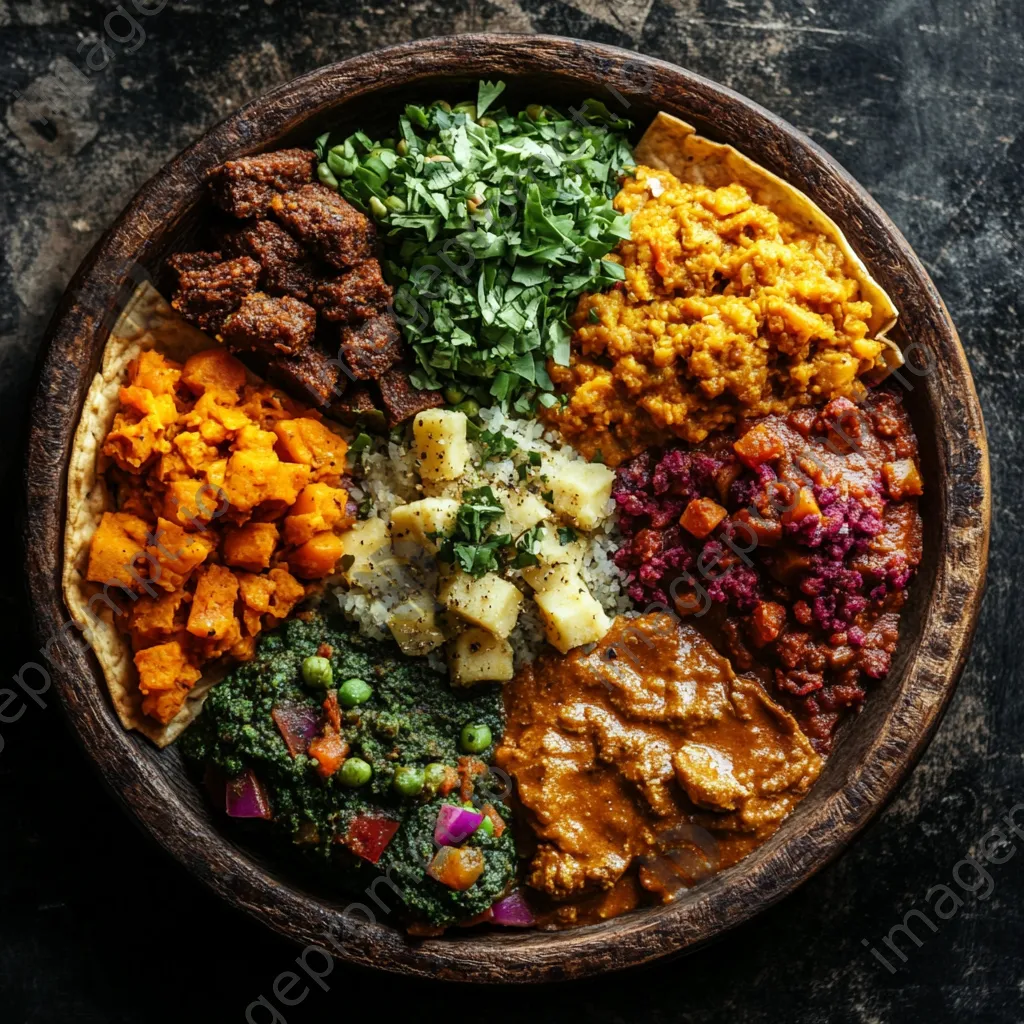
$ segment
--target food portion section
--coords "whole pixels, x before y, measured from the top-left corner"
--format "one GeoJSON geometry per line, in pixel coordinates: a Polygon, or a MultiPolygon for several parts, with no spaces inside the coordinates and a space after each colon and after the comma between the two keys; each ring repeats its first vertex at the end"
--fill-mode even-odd
{"type": "Polygon", "coordinates": [[[791,716],[773,702],[756,682],[741,679],[696,629],[671,615],[654,613],[635,618],[619,618],[599,644],[562,658],[545,655],[523,669],[504,691],[509,724],[495,760],[515,778],[517,796],[537,839],[526,870],[526,883],[544,895],[542,919],[559,927],[590,923],[624,912],[646,899],[669,900],[695,878],[729,866],[770,836],[817,779],[822,762],[791,716]]]}

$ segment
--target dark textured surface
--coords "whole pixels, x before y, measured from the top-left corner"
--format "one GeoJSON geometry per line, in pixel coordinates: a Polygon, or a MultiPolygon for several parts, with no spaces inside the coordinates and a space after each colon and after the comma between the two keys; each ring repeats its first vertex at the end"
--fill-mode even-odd
{"type": "MultiPolygon", "coordinates": [[[[918,1017],[1017,1020],[1020,995],[1020,860],[992,867],[992,893],[985,901],[973,895],[915,951],[893,976],[872,958],[860,940],[876,943],[934,884],[953,883],[953,869],[990,825],[1024,795],[1019,748],[1017,603],[1010,590],[1020,572],[1015,511],[1020,490],[1014,345],[1020,334],[1020,144],[1015,137],[1024,102],[1018,80],[1024,12],[1017,3],[990,3],[964,11],[953,2],[824,4],[815,13],[802,3],[624,2],[346,5],[321,4],[169,5],[146,21],[147,41],[132,55],[116,42],[117,64],[54,93],[53,62],[73,60],[81,67],[111,5],[0,3],[3,45],[5,245],[0,307],[3,450],[11,516],[31,358],[47,318],[76,262],[142,180],[212,121],[257,93],[305,69],[385,43],[446,30],[505,29],[563,32],[641,48],[730,84],[798,124],[838,157],[886,207],[931,269],[961,329],[988,418],[997,498],[990,588],[973,656],[943,728],[898,800],[842,860],[781,905],[717,946],[685,961],[585,986],[475,998],[472,1013],[510,1020],[538,1006],[599,1020],[712,1018],[893,1020],[918,1017]],[[40,101],[49,125],[28,125],[40,101]]],[[[295,955],[290,948],[228,912],[136,833],[98,786],[53,709],[30,708],[15,724],[1,725],[0,778],[0,968],[7,1020],[238,1020],[295,955]]],[[[17,553],[11,550],[4,604],[7,675],[26,658],[17,553]]],[[[353,975],[339,967],[302,1005],[282,1011],[289,1022],[342,1011],[353,975]]],[[[446,995],[388,979],[381,1009],[446,995]]]]}

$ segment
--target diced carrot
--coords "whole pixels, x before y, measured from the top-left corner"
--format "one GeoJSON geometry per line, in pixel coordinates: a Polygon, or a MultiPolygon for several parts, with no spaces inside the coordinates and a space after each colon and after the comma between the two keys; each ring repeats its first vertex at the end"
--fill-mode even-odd
{"type": "Polygon", "coordinates": [[[775,460],[782,456],[785,450],[781,440],[765,423],[757,423],[733,444],[733,448],[742,461],[749,467],[754,468],[763,463],[775,460]]]}
{"type": "Polygon", "coordinates": [[[777,639],[786,622],[786,609],[779,603],[768,601],[757,601],[751,616],[751,632],[753,641],[756,646],[761,647],[777,639]]]}
{"type": "Polygon", "coordinates": [[[790,523],[797,522],[809,516],[821,519],[821,510],[814,496],[813,490],[809,487],[800,487],[794,499],[792,499],[788,508],[783,511],[782,517],[783,523],[790,523]]]}
{"type": "Polygon", "coordinates": [[[913,459],[904,459],[883,464],[882,469],[883,478],[890,495],[895,501],[900,501],[907,497],[920,496],[923,492],[923,482],[919,471],[913,459]]]}
{"type": "Polygon", "coordinates": [[[343,542],[337,534],[328,531],[316,534],[288,556],[289,569],[296,575],[308,579],[318,579],[332,574],[338,561],[343,553],[343,542]]]}
{"type": "Polygon", "coordinates": [[[727,515],[727,510],[710,498],[696,498],[691,500],[680,518],[679,522],[686,530],[699,539],[704,539],[712,532],[727,515]]]}
{"type": "Polygon", "coordinates": [[[438,793],[443,796],[449,795],[453,790],[459,786],[460,779],[457,770],[450,765],[446,765],[445,768],[444,778],[438,787],[438,793]]]}
{"type": "Polygon", "coordinates": [[[427,873],[437,881],[456,891],[464,891],[471,887],[482,875],[485,865],[483,853],[478,847],[458,847],[444,846],[439,849],[427,868],[427,873]]]}
{"type": "Polygon", "coordinates": [[[143,695],[142,710],[146,714],[165,724],[173,719],[181,708],[189,692],[201,676],[200,670],[191,664],[180,642],[176,640],[139,650],[133,658],[139,674],[139,687],[143,695]]]}
{"type": "Polygon", "coordinates": [[[237,624],[234,614],[234,605],[238,592],[238,580],[227,567],[212,563],[202,573],[197,584],[187,625],[188,632],[199,638],[221,640],[227,636],[233,623],[237,624]]]}
{"type": "Polygon", "coordinates": [[[250,522],[241,527],[225,529],[222,550],[224,560],[227,565],[244,569],[250,572],[257,572],[268,567],[279,538],[278,528],[272,523],[258,523],[250,522]]]}
{"type": "Polygon", "coordinates": [[[330,723],[326,723],[322,735],[312,740],[308,749],[309,755],[317,760],[318,764],[316,768],[317,773],[323,778],[328,778],[341,767],[348,753],[349,747],[339,732],[330,723]]]}
{"type": "Polygon", "coordinates": [[[91,541],[86,577],[90,581],[112,585],[118,583],[137,590],[138,586],[130,570],[134,564],[144,554],[149,528],[145,521],[134,515],[121,512],[105,512],[91,541]]]}
{"type": "Polygon", "coordinates": [[[196,395],[201,395],[209,391],[224,393],[235,393],[244,386],[246,377],[244,366],[225,349],[211,348],[191,356],[185,363],[181,375],[182,382],[196,395]]]}

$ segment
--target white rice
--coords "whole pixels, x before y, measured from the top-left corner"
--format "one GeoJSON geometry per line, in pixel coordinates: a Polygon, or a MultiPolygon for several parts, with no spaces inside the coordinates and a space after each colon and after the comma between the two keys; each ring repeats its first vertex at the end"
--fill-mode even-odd
{"type": "MultiPolygon", "coordinates": [[[[471,459],[462,480],[427,489],[420,481],[413,452],[404,446],[378,437],[362,456],[363,472],[352,489],[352,497],[358,502],[370,498],[374,514],[387,522],[394,507],[427,496],[459,496],[464,488],[500,485],[515,489],[526,486],[517,479],[515,459],[491,460],[481,464],[482,449],[471,442],[471,459]]],[[[392,609],[402,602],[412,590],[436,590],[436,568],[432,559],[422,564],[408,564],[399,559],[353,589],[338,587],[335,592],[343,613],[367,635],[378,638],[390,636],[386,621],[392,609]]],[[[611,618],[629,611],[630,602],[624,591],[622,575],[611,559],[621,542],[613,502],[609,502],[607,519],[593,532],[576,531],[585,553],[580,574],[591,593],[611,618]]],[[[536,452],[541,456],[540,478],[555,478],[561,465],[582,459],[571,446],[558,444],[557,435],[546,431],[540,421],[509,418],[498,408],[481,409],[480,418],[485,429],[505,435],[516,443],[519,462],[523,453],[536,452]]],[[[516,626],[509,638],[518,667],[549,648],[538,610],[518,570],[505,570],[503,575],[518,586],[526,597],[516,626]]],[[[428,657],[436,667],[443,667],[443,654],[437,650],[428,657]]]]}

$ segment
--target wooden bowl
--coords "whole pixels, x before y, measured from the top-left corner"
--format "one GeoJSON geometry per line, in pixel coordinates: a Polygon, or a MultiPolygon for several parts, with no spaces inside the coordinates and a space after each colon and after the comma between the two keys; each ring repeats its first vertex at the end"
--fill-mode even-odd
{"type": "Polygon", "coordinates": [[[823,151],[788,124],[735,93],[675,66],[615,48],[564,38],[471,35],[398,46],[314,71],[256,100],[216,126],[145,185],[78,270],[51,324],[33,410],[27,468],[27,549],[40,645],[57,636],[69,617],[62,601],[60,579],[67,459],[83,399],[115,316],[142,271],[159,279],[163,256],[184,245],[206,207],[203,173],[223,160],[312,139],[329,126],[381,128],[408,102],[469,95],[479,77],[509,82],[509,104],[545,100],[564,107],[594,95],[644,128],[657,109],[680,115],[710,137],[734,143],[752,158],[803,188],[836,220],[899,308],[903,343],[918,342],[932,359],[929,373],[905,373],[907,402],[920,443],[926,484],[924,557],[904,615],[901,640],[890,674],[870,695],[863,713],[848,725],[816,787],[770,841],[740,863],[662,907],[640,910],[595,926],[557,933],[475,930],[417,942],[385,923],[361,925],[366,916],[315,894],[217,817],[185,773],[176,750],[159,751],[118,724],[92,654],[52,650],[54,686],[77,735],[111,787],[146,829],[192,873],[230,902],[297,942],[327,944],[344,960],[425,977],[483,981],[538,981],[588,976],[692,949],[782,898],[837,855],[890,797],[924,749],[956,685],[974,628],[985,575],[990,511],[989,475],[983,419],[965,357],[942,300],[906,241],[868,194],[823,151]]]}

